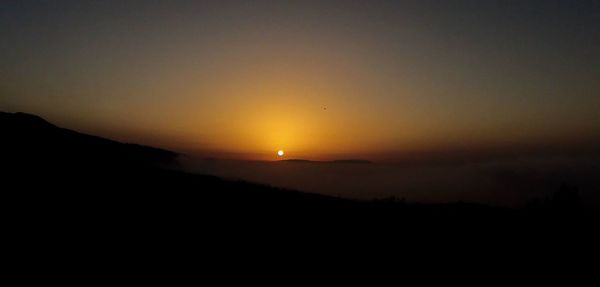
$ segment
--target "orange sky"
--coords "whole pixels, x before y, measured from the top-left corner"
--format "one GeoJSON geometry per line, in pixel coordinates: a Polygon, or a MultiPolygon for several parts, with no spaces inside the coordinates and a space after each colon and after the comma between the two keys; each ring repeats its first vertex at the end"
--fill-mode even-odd
{"type": "Polygon", "coordinates": [[[369,5],[326,0],[318,3],[257,1],[253,6],[239,2],[231,4],[184,2],[176,4],[133,4],[126,1],[89,2],[6,5],[0,15],[0,32],[10,45],[1,45],[0,110],[37,113],[62,126],[123,141],[144,143],[202,156],[225,156],[256,159],[275,159],[276,150],[283,149],[290,158],[326,159],[345,158],[377,158],[414,151],[467,149],[471,147],[537,145],[560,142],[583,142],[597,139],[600,134],[598,84],[600,53],[597,48],[598,30],[588,8],[532,6],[534,17],[520,7],[494,7],[490,4],[473,5],[463,0],[443,9],[427,4],[377,2],[369,5]]]}

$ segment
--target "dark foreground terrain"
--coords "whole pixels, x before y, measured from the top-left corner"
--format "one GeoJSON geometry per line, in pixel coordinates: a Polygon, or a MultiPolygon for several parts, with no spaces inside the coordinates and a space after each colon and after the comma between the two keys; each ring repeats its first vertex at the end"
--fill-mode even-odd
{"type": "Polygon", "coordinates": [[[571,226],[595,226],[595,215],[581,212],[576,192],[566,186],[549,200],[526,209],[514,209],[466,203],[428,204],[407,203],[401,200],[358,201],[282,189],[256,184],[182,172],[177,167],[177,154],[169,151],[137,145],[124,144],[59,128],[36,116],[20,113],[0,113],[2,194],[8,224],[16,229],[15,235],[21,234],[26,242],[40,237],[49,238],[67,233],[77,237],[91,234],[96,239],[114,240],[114,234],[136,234],[143,231],[146,236],[160,238],[178,235],[207,237],[227,231],[249,236],[267,230],[272,233],[286,230],[298,234],[317,231],[327,233],[342,231],[361,236],[383,232],[387,234],[405,233],[415,229],[424,231],[444,230],[445,234],[453,234],[459,231],[518,229],[526,232],[540,227],[571,226]]]}

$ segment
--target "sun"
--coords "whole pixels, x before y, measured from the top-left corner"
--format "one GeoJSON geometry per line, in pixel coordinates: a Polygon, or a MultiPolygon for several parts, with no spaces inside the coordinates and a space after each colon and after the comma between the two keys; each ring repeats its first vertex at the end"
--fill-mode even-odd
{"type": "Polygon", "coordinates": [[[277,155],[280,157],[284,156],[284,151],[282,150],[278,150],[277,155]]]}

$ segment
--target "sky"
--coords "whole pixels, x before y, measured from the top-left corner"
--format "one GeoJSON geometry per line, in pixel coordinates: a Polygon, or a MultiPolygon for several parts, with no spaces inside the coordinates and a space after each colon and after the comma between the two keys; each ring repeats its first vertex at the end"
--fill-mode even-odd
{"type": "Polygon", "coordinates": [[[600,142],[600,1],[574,1],[310,1],[47,1],[5,0],[0,7],[0,111],[35,113],[61,126],[122,141],[153,145],[193,155],[255,159],[276,159],[277,150],[285,150],[287,157],[323,160],[345,158],[392,160],[437,154],[462,156],[476,153],[549,151],[562,149],[581,150],[600,142]]]}

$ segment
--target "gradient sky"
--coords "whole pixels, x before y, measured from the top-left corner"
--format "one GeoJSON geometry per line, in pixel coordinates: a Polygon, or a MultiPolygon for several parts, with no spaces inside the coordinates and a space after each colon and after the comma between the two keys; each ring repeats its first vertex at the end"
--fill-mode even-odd
{"type": "Polygon", "coordinates": [[[290,1],[43,1],[5,0],[0,7],[0,110],[36,113],[62,126],[119,140],[152,145],[198,155],[226,155],[243,158],[272,159],[279,148],[293,158],[330,159],[342,157],[378,159],[431,150],[470,150],[522,146],[548,146],[556,143],[593,144],[600,135],[600,1],[290,1]]]}

